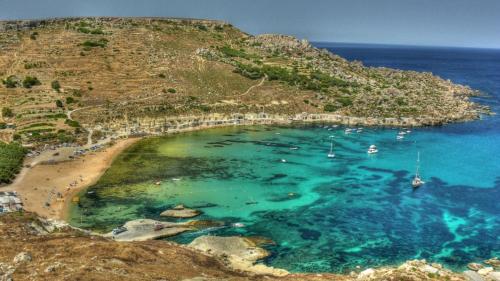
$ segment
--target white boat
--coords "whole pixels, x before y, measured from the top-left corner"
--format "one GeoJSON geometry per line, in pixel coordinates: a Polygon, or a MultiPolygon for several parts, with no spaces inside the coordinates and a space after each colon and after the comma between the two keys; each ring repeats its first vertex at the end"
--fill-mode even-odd
{"type": "Polygon", "coordinates": [[[404,139],[404,136],[399,135],[395,138],[398,140],[400,140],[404,139]]]}
{"type": "Polygon", "coordinates": [[[420,156],[419,158],[420,154],[418,152],[417,159],[416,171],[414,179],[412,181],[412,186],[413,188],[417,188],[421,186],[426,183],[421,179],[419,172],[420,156]]]}
{"type": "Polygon", "coordinates": [[[236,228],[241,228],[246,226],[242,223],[238,222],[237,223],[233,223],[232,226],[236,228]]]}
{"type": "Polygon", "coordinates": [[[378,153],[378,148],[374,145],[370,145],[370,146],[367,152],[369,154],[373,154],[378,153]]]}
{"type": "Polygon", "coordinates": [[[288,161],[285,159],[281,159],[282,164],[283,163],[286,163],[288,161]]]}
{"type": "Polygon", "coordinates": [[[344,133],[346,134],[350,134],[352,131],[352,129],[348,128],[346,129],[345,129],[344,133]]]}
{"type": "Polygon", "coordinates": [[[297,150],[300,148],[298,147],[290,147],[290,150],[297,150]]]}
{"type": "Polygon", "coordinates": [[[401,131],[397,134],[401,136],[403,135],[406,135],[407,133],[403,131],[401,131]]]}
{"type": "Polygon", "coordinates": [[[335,156],[334,152],[333,151],[333,136],[329,137],[331,138],[331,143],[330,150],[327,156],[329,158],[334,158],[335,156]]]}

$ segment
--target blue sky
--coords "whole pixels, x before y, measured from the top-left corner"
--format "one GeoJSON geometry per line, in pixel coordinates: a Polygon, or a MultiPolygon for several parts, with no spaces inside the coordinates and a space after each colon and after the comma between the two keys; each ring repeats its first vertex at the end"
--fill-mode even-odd
{"type": "Polygon", "coordinates": [[[278,33],[289,34],[315,41],[419,45],[500,48],[500,0],[308,0],[181,0],[88,0],[84,1],[60,0],[0,0],[0,19],[22,19],[73,16],[152,16],[209,18],[225,20],[252,34],[269,33],[278,33]]]}

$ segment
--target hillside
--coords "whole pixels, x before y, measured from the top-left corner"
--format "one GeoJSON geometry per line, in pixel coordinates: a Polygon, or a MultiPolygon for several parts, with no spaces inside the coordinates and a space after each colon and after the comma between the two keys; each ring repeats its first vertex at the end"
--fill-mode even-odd
{"type": "MultiPolygon", "coordinates": [[[[475,119],[479,115],[478,107],[467,99],[475,92],[466,86],[457,85],[428,73],[364,67],[361,63],[347,61],[326,51],[314,48],[307,42],[286,36],[274,35],[251,36],[226,23],[202,20],[127,18],[77,18],[33,21],[0,22],[0,97],[2,112],[0,122],[5,129],[0,129],[0,138],[7,140],[17,139],[26,144],[86,142],[85,129],[106,128],[109,132],[133,124],[143,125],[141,120],[146,117],[148,124],[160,118],[183,116],[205,116],[261,113],[284,116],[304,113],[326,113],[342,117],[373,118],[368,124],[427,125],[475,119]],[[409,118],[407,122],[399,122],[403,118],[409,118]],[[396,119],[389,124],[385,119],[396,119]]],[[[171,123],[162,119],[161,126],[168,128],[171,123]]]]}

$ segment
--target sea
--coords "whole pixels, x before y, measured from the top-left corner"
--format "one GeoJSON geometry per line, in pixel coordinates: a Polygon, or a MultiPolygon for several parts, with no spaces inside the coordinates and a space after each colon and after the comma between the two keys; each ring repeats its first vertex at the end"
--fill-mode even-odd
{"type": "MultiPolygon", "coordinates": [[[[500,117],[492,114],[476,121],[435,127],[407,128],[403,139],[396,139],[402,128],[349,128],[327,124],[281,126],[227,127],[142,140],[122,153],[96,185],[81,193],[80,202],[71,208],[71,224],[105,232],[131,219],[148,218],[163,220],[158,214],[178,204],[201,210],[203,214],[195,219],[218,221],[221,225],[183,234],[168,240],[186,244],[203,235],[266,237],[273,241],[263,246],[272,254],[261,263],[295,272],[330,272],[345,273],[355,269],[399,264],[409,259],[424,259],[442,264],[452,270],[463,270],[467,264],[500,255],[500,117]],[[410,186],[418,165],[421,176],[426,183],[416,190],[410,186]],[[369,145],[377,145],[379,152],[373,155],[366,153],[369,145]],[[335,158],[327,158],[332,141],[335,158]]],[[[481,96],[473,99],[479,103],[490,106],[493,112],[500,112],[500,50],[323,43],[313,43],[320,48],[324,48],[349,60],[357,60],[370,67],[388,67],[406,70],[425,71],[481,91],[481,96]]]]}

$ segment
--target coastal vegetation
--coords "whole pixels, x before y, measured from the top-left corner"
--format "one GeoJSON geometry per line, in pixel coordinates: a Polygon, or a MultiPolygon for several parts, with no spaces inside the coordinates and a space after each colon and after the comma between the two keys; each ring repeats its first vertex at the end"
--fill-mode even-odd
{"type": "Polygon", "coordinates": [[[0,142],[0,184],[10,183],[11,181],[20,170],[25,155],[27,150],[20,145],[21,144],[15,142],[8,144],[0,142]]]}

